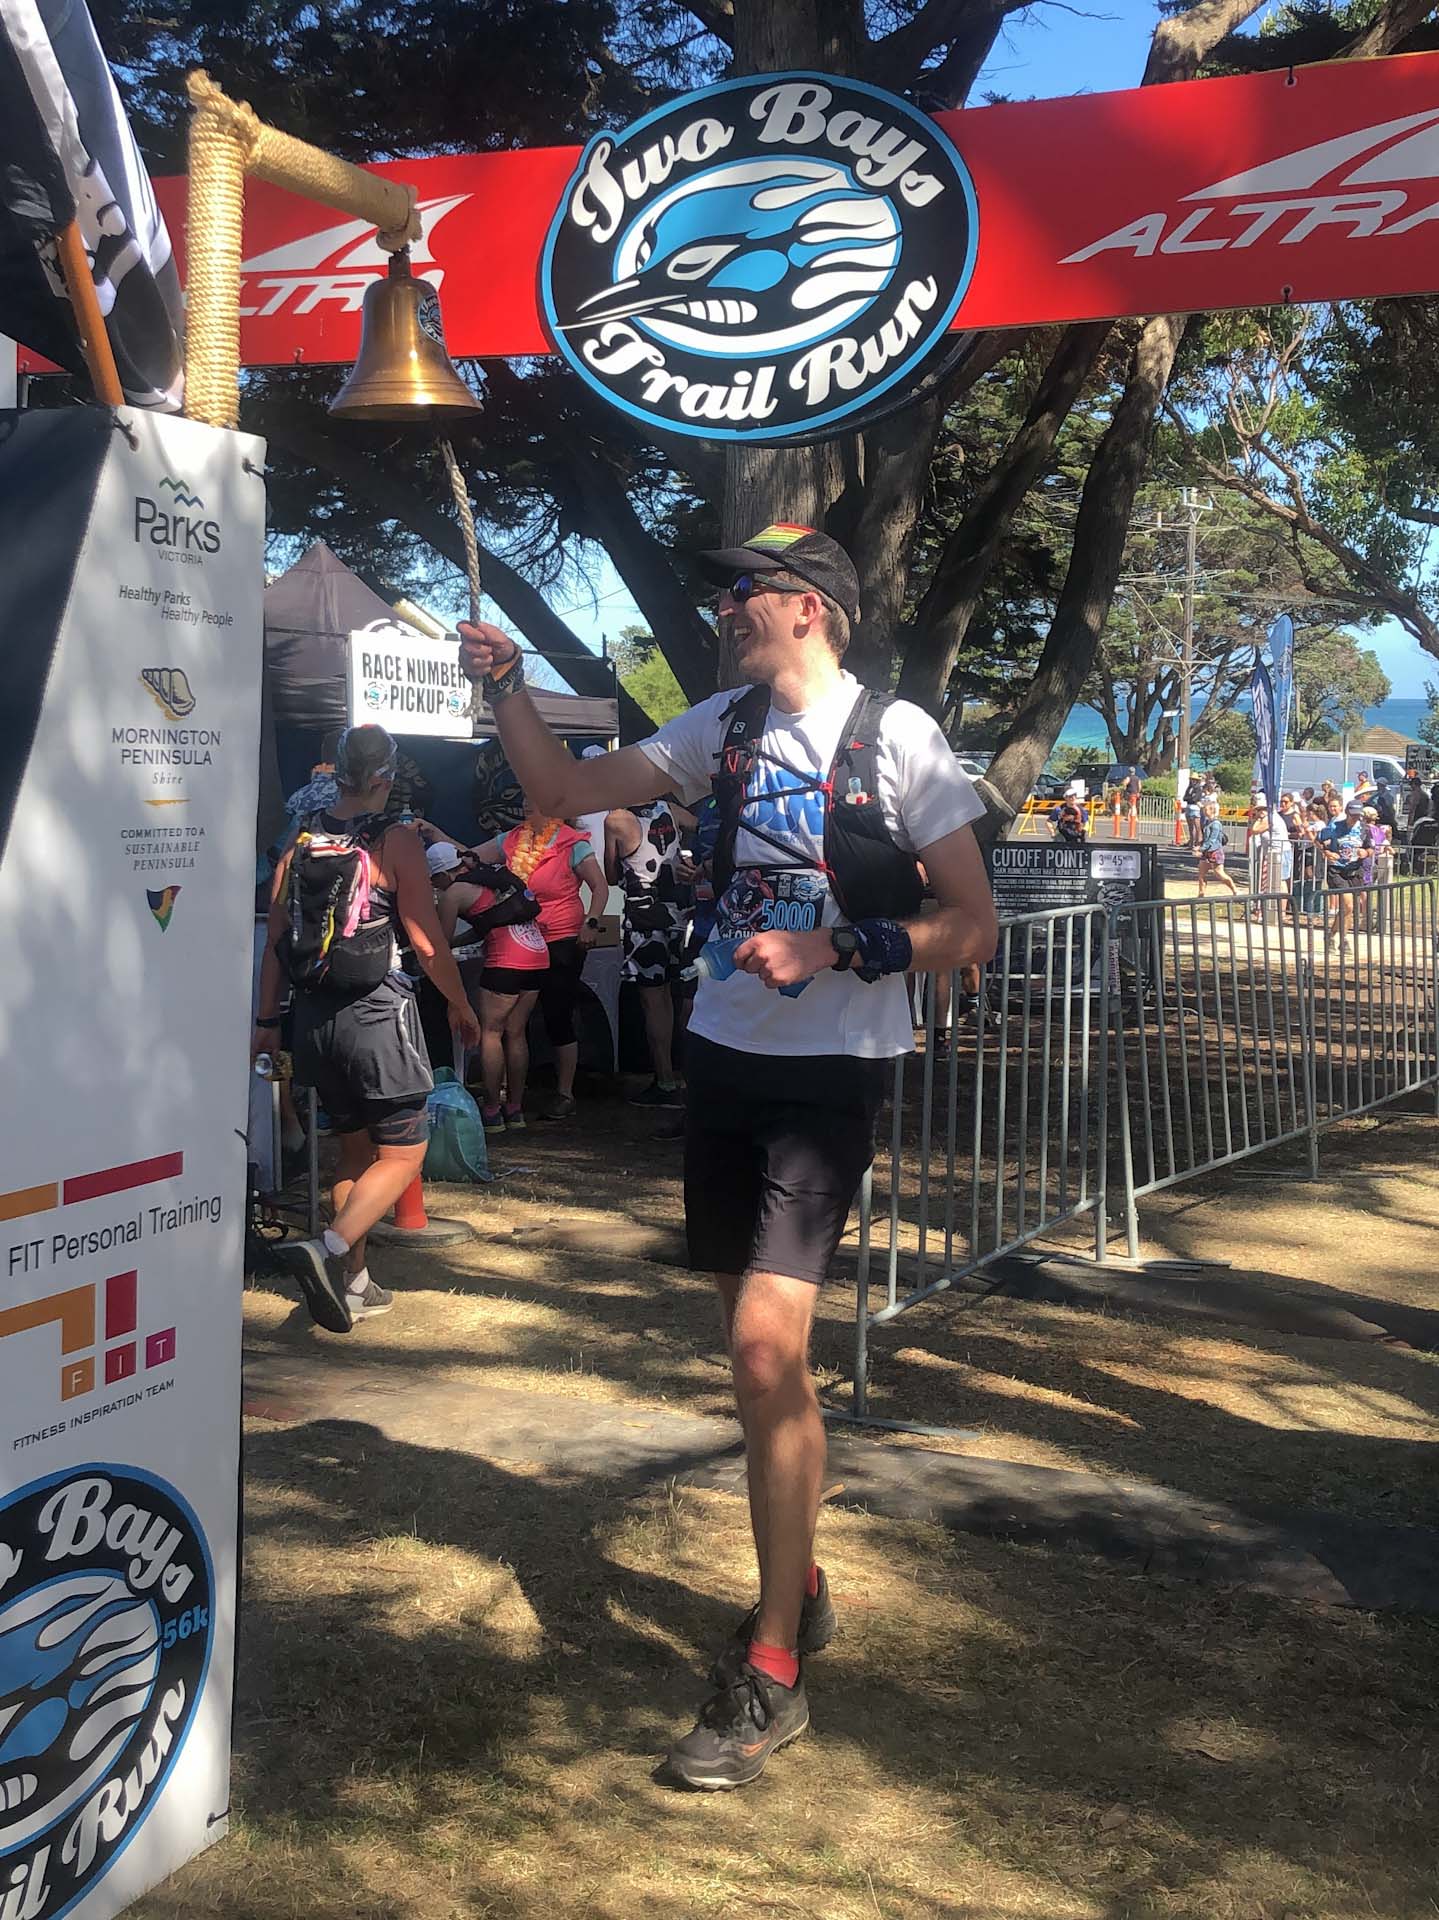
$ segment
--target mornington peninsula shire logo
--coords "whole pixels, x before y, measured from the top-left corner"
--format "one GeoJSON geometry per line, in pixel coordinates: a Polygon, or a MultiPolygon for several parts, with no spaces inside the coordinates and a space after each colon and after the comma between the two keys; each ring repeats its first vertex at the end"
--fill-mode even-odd
{"type": "Polygon", "coordinates": [[[541,309],[555,347],[593,388],[641,422],[696,436],[725,440],[792,441],[854,421],[887,392],[914,378],[947,332],[970,280],[977,243],[977,203],[965,164],[937,123],[900,98],[850,80],[793,73],[734,80],[657,109],[620,134],[592,139],[556,211],[540,266],[541,309]]]}
{"type": "Polygon", "coordinates": [[[33,1484],[0,1503],[0,1914],[59,1920],[98,1881],[147,1818],[190,1731],[206,1676],[212,1641],[213,1573],[207,1548],[192,1511],[173,1487],[138,1470],[93,1464],[33,1484]]]}

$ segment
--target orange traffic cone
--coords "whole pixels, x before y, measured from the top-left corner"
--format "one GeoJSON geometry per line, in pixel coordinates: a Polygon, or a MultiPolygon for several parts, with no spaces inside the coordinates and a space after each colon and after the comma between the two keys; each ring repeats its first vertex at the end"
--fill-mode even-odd
{"type": "Polygon", "coordinates": [[[429,1218],[425,1206],[421,1174],[417,1174],[395,1203],[392,1220],[381,1222],[371,1229],[369,1237],[381,1243],[400,1241],[423,1241],[429,1244],[444,1244],[471,1238],[472,1230],[468,1223],[456,1219],[429,1218]]]}

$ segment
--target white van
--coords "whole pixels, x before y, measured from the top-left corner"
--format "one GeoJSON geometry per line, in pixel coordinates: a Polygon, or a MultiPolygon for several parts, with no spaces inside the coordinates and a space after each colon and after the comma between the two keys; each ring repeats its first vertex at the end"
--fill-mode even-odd
{"type": "Polygon", "coordinates": [[[1283,783],[1285,790],[1297,792],[1308,786],[1318,790],[1326,778],[1341,788],[1347,781],[1352,787],[1361,773],[1366,773],[1379,785],[1397,788],[1404,778],[1404,767],[1389,755],[1352,750],[1347,757],[1347,773],[1345,756],[1338,750],[1311,751],[1290,749],[1285,752],[1283,767],[1283,783]]]}

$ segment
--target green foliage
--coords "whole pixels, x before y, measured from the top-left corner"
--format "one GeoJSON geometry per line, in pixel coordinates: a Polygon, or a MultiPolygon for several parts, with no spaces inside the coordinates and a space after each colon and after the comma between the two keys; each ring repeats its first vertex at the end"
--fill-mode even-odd
{"type": "Polygon", "coordinates": [[[1253,776],[1253,756],[1247,759],[1224,761],[1213,769],[1222,794],[1228,799],[1248,802],[1253,776]]]}
{"type": "Polygon", "coordinates": [[[1424,689],[1428,704],[1426,712],[1419,721],[1417,729],[1418,739],[1439,751],[1439,686],[1426,680],[1424,689]]]}
{"type": "Polygon", "coordinates": [[[690,704],[659,648],[654,636],[640,626],[629,626],[621,630],[618,641],[611,643],[610,652],[622,685],[657,725],[687,710],[690,704]]]}

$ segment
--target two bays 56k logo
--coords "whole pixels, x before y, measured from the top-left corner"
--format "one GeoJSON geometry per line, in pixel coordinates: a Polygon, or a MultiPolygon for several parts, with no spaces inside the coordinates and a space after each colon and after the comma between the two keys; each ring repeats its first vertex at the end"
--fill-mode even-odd
{"type": "Polygon", "coordinates": [[[977,241],[976,203],[967,168],[940,126],[906,101],[857,82],[804,74],[769,75],[726,83],[661,107],[621,133],[592,140],[551,224],[540,272],[542,315],[557,350],[595,390],[639,420],[681,433],[718,439],[791,440],[855,420],[918,371],[949,329],[972,273],[977,241]]]}
{"type": "Polygon", "coordinates": [[[0,1501],[0,1913],[26,1920],[60,1920],[100,1880],[152,1810],[190,1731],[205,1682],[213,1637],[214,1576],[208,1548],[195,1515],[174,1487],[137,1469],[97,1463],[52,1475],[0,1501]]]}

